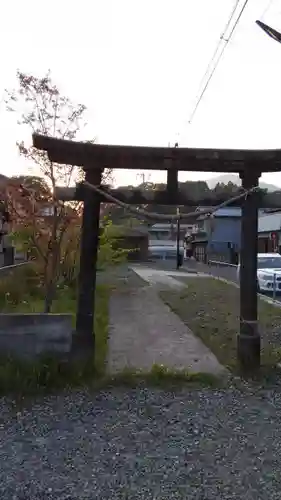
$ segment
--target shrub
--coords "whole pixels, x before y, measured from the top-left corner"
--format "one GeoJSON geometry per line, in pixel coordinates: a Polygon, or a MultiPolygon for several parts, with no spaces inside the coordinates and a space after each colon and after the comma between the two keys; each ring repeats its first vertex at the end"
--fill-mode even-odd
{"type": "Polygon", "coordinates": [[[34,261],[30,263],[14,267],[10,270],[2,269],[0,272],[0,307],[2,311],[18,305],[25,301],[28,301],[39,298],[43,298],[40,273],[38,273],[37,265],[34,261]]]}

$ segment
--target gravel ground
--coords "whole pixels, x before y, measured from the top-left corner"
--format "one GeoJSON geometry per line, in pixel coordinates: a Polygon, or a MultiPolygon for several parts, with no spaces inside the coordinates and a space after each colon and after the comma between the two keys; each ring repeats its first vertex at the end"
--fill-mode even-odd
{"type": "Polygon", "coordinates": [[[184,389],[169,393],[159,389],[115,389],[95,395],[79,392],[50,397],[12,412],[3,400],[0,406],[1,415],[0,436],[0,500],[37,500],[141,499],[242,500],[280,500],[281,434],[281,390],[257,390],[247,386],[242,389],[215,390],[207,389],[184,389]]]}

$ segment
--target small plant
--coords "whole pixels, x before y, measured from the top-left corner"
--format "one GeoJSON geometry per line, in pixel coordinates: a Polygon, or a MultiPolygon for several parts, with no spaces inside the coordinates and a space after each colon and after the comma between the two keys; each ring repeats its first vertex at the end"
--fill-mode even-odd
{"type": "Polygon", "coordinates": [[[108,267],[115,266],[119,265],[127,260],[130,250],[125,248],[120,248],[118,245],[118,239],[120,236],[120,228],[113,226],[111,220],[105,217],[103,221],[103,229],[100,236],[99,241],[98,266],[98,270],[103,270],[108,267]]]}
{"type": "Polygon", "coordinates": [[[137,370],[130,368],[126,368],[108,379],[107,383],[110,385],[122,385],[132,387],[143,385],[148,386],[163,387],[165,388],[179,386],[187,384],[197,384],[205,386],[217,386],[223,382],[217,377],[213,375],[205,373],[191,373],[186,370],[181,370],[171,369],[162,365],[155,364],[150,371],[137,370]]]}
{"type": "Polygon", "coordinates": [[[14,268],[5,275],[0,277],[0,310],[3,312],[12,311],[16,312],[17,308],[22,304],[39,299],[43,299],[43,295],[40,277],[37,272],[36,263],[30,261],[30,263],[14,268]]]}

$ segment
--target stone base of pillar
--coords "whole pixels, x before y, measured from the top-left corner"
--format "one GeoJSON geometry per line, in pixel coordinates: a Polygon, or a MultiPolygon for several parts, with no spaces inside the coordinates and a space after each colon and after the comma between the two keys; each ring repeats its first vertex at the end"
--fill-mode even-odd
{"type": "Polygon", "coordinates": [[[250,335],[243,333],[238,334],[237,339],[237,356],[238,364],[241,370],[249,373],[253,372],[257,372],[260,368],[260,359],[261,341],[259,333],[256,332],[250,335]]]}

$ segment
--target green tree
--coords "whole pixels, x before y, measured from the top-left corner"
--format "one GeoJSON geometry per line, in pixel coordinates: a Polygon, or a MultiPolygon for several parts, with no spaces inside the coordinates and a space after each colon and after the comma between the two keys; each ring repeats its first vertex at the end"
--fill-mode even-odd
{"type": "Polygon", "coordinates": [[[227,184],[223,183],[217,183],[213,191],[214,193],[215,194],[219,196],[224,195],[229,195],[229,197],[235,196],[235,194],[237,194],[240,189],[240,187],[232,182],[230,180],[227,184]]]}

